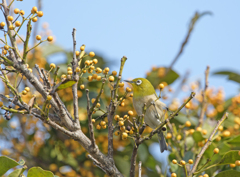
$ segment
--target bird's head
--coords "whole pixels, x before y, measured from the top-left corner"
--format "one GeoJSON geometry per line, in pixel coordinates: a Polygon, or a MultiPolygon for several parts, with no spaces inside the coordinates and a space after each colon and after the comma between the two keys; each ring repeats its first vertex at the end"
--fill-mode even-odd
{"type": "Polygon", "coordinates": [[[136,78],[130,81],[126,80],[125,81],[132,85],[133,91],[133,96],[136,97],[148,96],[149,95],[155,94],[155,90],[151,83],[146,79],[144,78],[136,78]]]}

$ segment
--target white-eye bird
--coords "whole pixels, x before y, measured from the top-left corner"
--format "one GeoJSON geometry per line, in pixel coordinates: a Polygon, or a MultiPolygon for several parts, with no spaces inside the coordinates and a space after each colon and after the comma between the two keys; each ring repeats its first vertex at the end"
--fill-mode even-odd
{"type": "MultiPolygon", "coordinates": [[[[164,110],[167,106],[159,100],[154,88],[150,82],[147,79],[143,78],[137,78],[130,81],[124,80],[127,82],[131,84],[133,89],[133,104],[134,108],[139,116],[143,114],[143,110],[144,104],[149,105],[153,103],[152,105],[148,107],[145,113],[144,118],[145,123],[149,126],[154,129],[163,121],[164,121],[164,110]]],[[[158,132],[158,136],[160,147],[161,154],[164,150],[168,150],[165,138],[162,130],[166,130],[166,126],[165,126],[158,132]]],[[[163,132],[166,133],[166,131],[163,132]]]]}

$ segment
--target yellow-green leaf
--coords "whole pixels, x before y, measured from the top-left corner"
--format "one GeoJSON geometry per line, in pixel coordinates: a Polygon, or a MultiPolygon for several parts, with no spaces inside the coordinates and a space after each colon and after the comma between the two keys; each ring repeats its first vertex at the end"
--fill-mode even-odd
{"type": "Polygon", "coordinates": [[[238,153],[240,152],[237,150],[233,150],[228,152],[222,157],[222,158],[220,162],[217,164],[219,165],[234,164],[236,160],[240,160],[240,155],[238,153]]]}
{"type": "Polygon", "coordinates": [[[10,158],[5,156],[1,156],[0,159],[0,165],[1,163],[0,168],[0,176],[2,176],[4,174],[10,169],[19,165],[18,162],[17,162],[14,160],[10,158]]]}
{"type": "Polygon", "coordinates": [[[8,175],[8,177],[17,177],[21,175],[26,169],[27,168],[19,168],[21,169],[17,169],[13,171],[13,172],[8,175]]]}
{"type": "Polygon", "coordinates": [[[196,141],[194,142],[199,142],[203,140],[204,140],[204,139],[201,132],[197,131],[195,131],[192,136],[194,137],[192,138],[196,141]]]}
{"type": "Polygon", "coordinates": [[[223,171],[217,174],[215,177],[239,177],[240,176],[240,172],[239,172],[235,170],[225,170],[227,171],[223,171]]]}
{"type": "Polygon", "coordinates": [[[57,91],[60,90],[70,87],[76,83],[76,81],[71,80],[69,81],[64,82],[56,89],[57,91]]]}
{"type": "Polygon", "coordinates": [[[28,173],[27,177],[54,177],[53,173],[49,171],[43,170],[42,168],[38,167],[32,167],[28,172],[28,173]]]}

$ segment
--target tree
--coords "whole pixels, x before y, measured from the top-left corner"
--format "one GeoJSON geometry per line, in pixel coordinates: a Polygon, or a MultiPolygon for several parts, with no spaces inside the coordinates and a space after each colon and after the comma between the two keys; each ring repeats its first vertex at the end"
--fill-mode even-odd
{"type": "MultiPolygon", "coordinates": [[[[19,15],[15,20],[10,14],[10,8],[13,2],[8,5],[6,0],[2,0],[2,6],[5,22],[0,23],[6,39],[0,39],[4,45],[1,56],[1,78],[6,87],[5,94],[0,94],[5,103],[0,103],[6,120],[10,120],[13,116],[18,115],[19,123],[25,139],[20,141],[17,136],[11,137],[16,160],[21,156],[25,156],[27,164],[31,162],[33,166],[40,166],[55,172],[59,166],[66,165],[72,167],[73,171],[64,175],[69,176],[81,175],[86,176],[93,175],[91,169],[99,168],[109,176],[135,176],[136,169],[146,169],[146,173],[164,176],[163,170],[153,172],[155,163],[146,150],[147,143],[164,125],[168,125],[169,131],[166,137],[171,151],[169,157],[171,176],[186,176],[190,177],[203,172],[212,175],[218,171],[223,170],[217,177],[235,172],[228,170],[227,164],[232,164],[240,165],[240,158],[239,151],[230,149],[236,149],[239,142],[239,132],[236,127],[240,125],[239,117],[225,123],[225,119],[239,113],[237,106],[238,96],[227,106],[220,90],[216,95],[208,89],[209,66],[206,70],[205,87],[201,95],[197,95],[197,99],[193,100],[196,92],[191,92],[190,96],[180,105],[173,101],[169,106],[170,112],[166,113],[166,119],[155,130],[149,130],[144,123],[144,115],[135,115],[131,103],[131,88],[124,89],[124,84],[121,80],[122,74],[127,57],[122,57],[119,72],[114,71],[109,74],[109,68],[104,66],[104,60],[93,52],[86,53],[84,44],[80,47],[80,51],[76,51],[76,29],[73,29],[73,52],[68,52],[53,44],[40,47],[41,43],[53,41],[53,36],[48,36],[44,41],[40,35],[34,36],[35,42],[31,47],[29,40],[32,35],[32,25],[43,15],[43,11],[38,11],[37,7],[33,7],[29,16],[25,17],[25,11],[14,8],[14,13],[19,15]],[[68,59],[66,64],[57,66],[53,63],[48,65],[42,56],[46,56],[56,52],[63,52],[68,59]],[[22,38],[19,34],[21,27],[27,22],[26,39],[22,38]],[[120,156],[124,154],[131,155],[131,160],[124,161],[120,156]],[[116,150],[121,146],[127,147],[122,153],[116,150]],[[35,64],[35,69],[30,68],[35,62],[36,58],[41,65],[35,64]],[[140,161],[136,167],[138,150],[141,150],[139,157],[140,161]],[[22,52],[17,42],[19,39],[23,44],[22,52]],[[230,105],[233,114],[225,113],[230,105]],[[207,112],[210,105],[214,108],[212,112],[207,112]],[[30,147],[34,147],[33,154],[29,153],[30,147]],[[235,131],[230,131],[234,121],[235,131]],[[49,155],[54,158],[50,160],[44,154],[49,155]],[[16,21],[18,17],[22,18],[22,22],[16,21]],[[229,138],[231,134],[236,134],[236,137],[229,138]],[[186,112],[180,112],[185,106],[186,112]],[[37,119],[27,117],[27,115],[33,116],[37,119]],[[43,124],[37,125],[39,119],[43,124]],[[82,160],[84,164],[77,163],[82,160]],[[210,119],[214,120],[209,123],[210,119]]],[[[160,82],[164,85],[165,89],[161,86],[159,98],[161,98],[161,92],[166,92],[166,90],[180,76],[171,68],[181,54],[190,36],[195,24],[200,17],[209,13],[195,14],[191,22],[188,32],[179,52],[170,67],[153,68],[147,77],[153,84],[156,90],[160,82]]],[[[18,165],[24,165],[24,161],[16,162],[3,156],[0,161],[12,165],[4,167],[0,174],[4,174],[7,170],[18,165]]],[[[35,167],[30,169],[28,175],[32,173],[44,173],[53,177],[52,172],[47,172],[35,167]]],[[[19,169],[12,172],[19,175],[25,171],[26,165],[19,169]]],[[[8,151],[2,150],[1,154],[10,155],[8,151]]],[[[198,90],[196,83],[191,90],[198,90]]],[[[95,175],[103,175],[97,169],[95,175]]],[[[145,105],[144,111],[151,105],[145,105]]],[[[56,171],[56,175],[63,175],[56,171]]],[[[170,175],[168,170],[165,175],[170,175]]]]}

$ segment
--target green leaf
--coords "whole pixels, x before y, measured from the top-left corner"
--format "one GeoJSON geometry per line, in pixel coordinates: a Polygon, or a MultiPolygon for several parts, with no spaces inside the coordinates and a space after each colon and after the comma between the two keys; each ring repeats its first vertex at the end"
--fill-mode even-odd
{"type": "Polygon", "coordinates": [[[67,81],[62,83],[56,90],[56,91],[64,89],[70,87],[76,83],[76,81],[70,80],[67,81]]]}
{"type": "Polygon", "coordinates": [[[229,176],[234,177],[239,177],[240,176],[240,172],[239,172],[235,170],[225,170],[227,171],[223,171],[217,174],[215,177],[231,177],[229,176]]]}
{"type": "Polygon", "coordinates": [[[1,163],[0,168],[0,176],[2,176],[4,174],[10,169],[19,165],[18,162],[17,162],[14,160],[10,158],[5,156],[1,156],[0,159],[0,165],[1,163]]]}
{"type": "Polygon", "coordinates": [[[27,168],[19,168],[21,169],[17,169],[13,171],[13,172],[8,175],[8,177],[17,177],[21,175],[26,169],[27,168]]]}
{"type": "Polygon", "coordinates": [[[60,46],[53,44],[49,44],[51,45],[46,45],[42,46],[43,56],[44,57],[48,57],[50,55],[63,52],[64,54],[65,50],[61,47],[60,46]]]}
{"type": "Polygon", "coordinates": [[[186,143],[187,149],[191,149],[189,148],[193,147],[194,143],[194,139],[191,137],[187,137],[186,139],[186,143]]]}
{"type": "Polygon", "coordinates": [[[155,88],[159,87],[158,86],[161,82],[165,82],[169,85],[175,81],[179,76],[179,74],[172,70],[169,71],[167,75],[164,76],[162,73],[165,71],[166,72],[168,68],[166,67],[160,67],[150,72],[150,74],[145,78],[147,79],[151,82],[154,87],[155,88]]]}
{"type": "Polygon", "coordinates": [[[121,156],[114,156],[114,160],[116,163],[117,168],[126,176],[127,176],[129,175],[130,165],[129,161],[127,161],[121,156]]]}
{"type": "Polygon", "coordinates": [[[227,152],[222,158],[220,162],[217,164],[219,165],[234,164],[236,160],[240,160],[240,155],[237,153],[240,151],[236,150],[232,150],[232,151],[227,152]]]}
{"type": "Polygon", "coordinates": [[[213,73],[215,75],[224,75],[228,76],[228,80],[230,80],[234,81],[238,83],[240,83],[240,74],[236,73],[237,72],[227,71],[221,71],[213,73]]]}
{"type": "Polygon", "coordinates": [[[148,155],[149,156],[147,147],[145,147],[147,146],[143,144],[139,146],[138,152],[138,156],[141,162],[142,160],[143,164],[147,159],[148,155]]]}
{"type": "Polygon", "coordinates": [[[228,144],[240,146],[240,135],[236,136],[227,141],[228,144]]]}
{"type": "Polygon", "coordinates": [[[196,141],[194,142],[199,142],[203,140],[204,140],[204,139],[201,132],[197,131],[195,131],[192,136],[194,137],[192,138],[196,141]]]}
{"type": "Polygon", "coordinates": [[[33,168],[29,169],[27,177],[44,177],[42,176],[47,177],[54,177],[53,173],[49,171],[43,170],[42,168],[38,167],[31,167],[33,168]]]}

